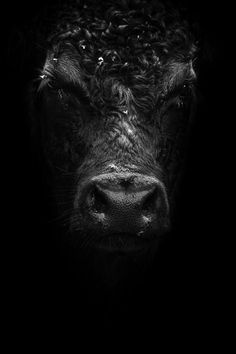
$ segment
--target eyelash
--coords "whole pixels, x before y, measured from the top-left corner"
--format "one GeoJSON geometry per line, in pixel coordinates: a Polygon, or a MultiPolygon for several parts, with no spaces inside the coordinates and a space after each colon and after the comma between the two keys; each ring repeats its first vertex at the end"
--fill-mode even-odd
{"type": "Polygon", "coordinates": [[[179,109],[183,107],[186,102],[186,98],[182,96],[178,96],[175,101],[175,103],[177,107],[178,109],[179,107],[179,109]]]}

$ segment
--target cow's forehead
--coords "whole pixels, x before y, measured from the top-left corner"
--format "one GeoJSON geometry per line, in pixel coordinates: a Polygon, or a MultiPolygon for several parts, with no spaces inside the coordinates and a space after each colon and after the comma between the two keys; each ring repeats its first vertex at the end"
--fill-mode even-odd
{"type": "MultiPolygon", "coordinates": [[[[57,87],[71,86],[80,87],[89,95],[91,88],[99,90],[111,89],[116,95],[129,98],[129,88],[134,88],[133,95],[141,98],[145,96],[147,105],[152,106],[152,101],[158,90],[164,92],[169,90],[171,86],[178,85],[187,80],[192,79],[195,75],[192,64],[196,49],[187,25],[176,13],[169,12],[158,2],[148,2],[144,0],[136,1],[124,1],[120,3],[115,1],[112,5],[109,1],[105,1],[100,4],[92,1],[86,1],[70,10],[58,23],[49,40],[50,48],[41,75],[42,80],[41,87],[52,78],[57,87]]],[[[100,91],[98,96],[103,97],[105,93],[100,91]]],[[[97,96],[93,89],[93,97],[97,96]]]]}
{"type": "Polygon", "coordinates": [[[83,1],[84,5],[78,5],[69,10],[59,21],[52,34],[50,41],[54,46],[55,52],[60,52],[62,48],[60,44],[73,43],[84,62],[86,69],[91,69],[91,61],[99,66],[108,64],[124,66],[135,64],[147,69],[150,65],[153,67],[158,67],[164,63],[170,56],[178,55],[178,57],[191,57],[194,51],[192,39],[187,24],[181,20],[176,11],[173,13],[157,1],[153,2],[143,0],[139,1],[124,1],[120,2],[114,1],[112,5],[109,1],[98,2],[92,1],[83,1]]]}

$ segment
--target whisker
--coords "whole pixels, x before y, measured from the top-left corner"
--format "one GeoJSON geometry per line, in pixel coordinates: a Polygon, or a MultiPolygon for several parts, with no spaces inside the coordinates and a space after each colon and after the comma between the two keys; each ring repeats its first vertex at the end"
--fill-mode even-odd
{"type": "Polygon", "coordinates": [[[70,209],[66,210],[63,214],[56,217],[48,221],[48,223],[53,223],[59,221],[67,221],[67,218],[69,222],[71,219],[71,215],[74,210],[73,208],[70,209]]]}

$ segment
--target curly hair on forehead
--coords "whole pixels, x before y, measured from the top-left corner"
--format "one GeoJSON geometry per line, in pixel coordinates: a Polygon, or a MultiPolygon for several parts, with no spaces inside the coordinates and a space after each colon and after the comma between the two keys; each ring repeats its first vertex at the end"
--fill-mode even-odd
{"type": "Polygon", "coordinates": [[[171,55],[182,55],[185,57],[192,57],[194,51],[193,40],[191,37],[188,24],[181,17],[179,12],[169,3],[164,4],[160,1],[134,0],[112,1],[107,0],[99,2],[92,0],[86,0],[82,1],[72,1],[63,9],[58,14],[57,24],[52,31],[50,38],[51,42],[66,40],[72,41],[83,49],[84,47],[93,54],[97,55],[102,54],[108,59],[115,61],[124,61],[126,63],[128,57],[130,62],[141,55],[143,56],[138,61],[145,67],[150,63],[150,59],[154,59],[152,64],[158,65],[155,54],[158,54],[158,58],[165,60],[171,55]],[[118,53],[113,52],[118,49],[118,53]]]}
{"type": "Polygon", "coordinates": [[[78,0],[69,2],[59,10],[51,26],[51,32],[47,39],[48,47],[47,59],[41,74],[41,88],[50,82],[59,85],[80,87],[93,103],[101,109],[104,105],[104,99],[107,103],[112,100],[111,94],[121,107],[125,99],[133,99],[137,105],[146,110],[155,106],[158,97],[167,92],[171,82],[191,80],[195,75],[192,64],[196,51],[196,47],[187,22],[181,18],[180,13],[170,4],[159,1],[133,0],[114,1],[108,0],[97,2],[93,0],[78,0]]]}

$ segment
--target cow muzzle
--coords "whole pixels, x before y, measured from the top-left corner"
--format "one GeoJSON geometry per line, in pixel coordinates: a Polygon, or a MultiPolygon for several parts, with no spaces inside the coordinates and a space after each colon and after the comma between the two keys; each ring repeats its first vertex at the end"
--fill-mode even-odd
{"type": "Polygon", "coordinates": [[[83,184],[76,198],[76,206],[82,216],[83,222],[89,231],[98,234],[107,240],[110,238],[127,242],[133,238],[138,239],[148,239],[159,236],[169,227],[169,208],[166,190],[164,184],[155,177],[140,174],[128,173],[108,173],[106,174],[101,174],[90,179],[83,184]]]}

